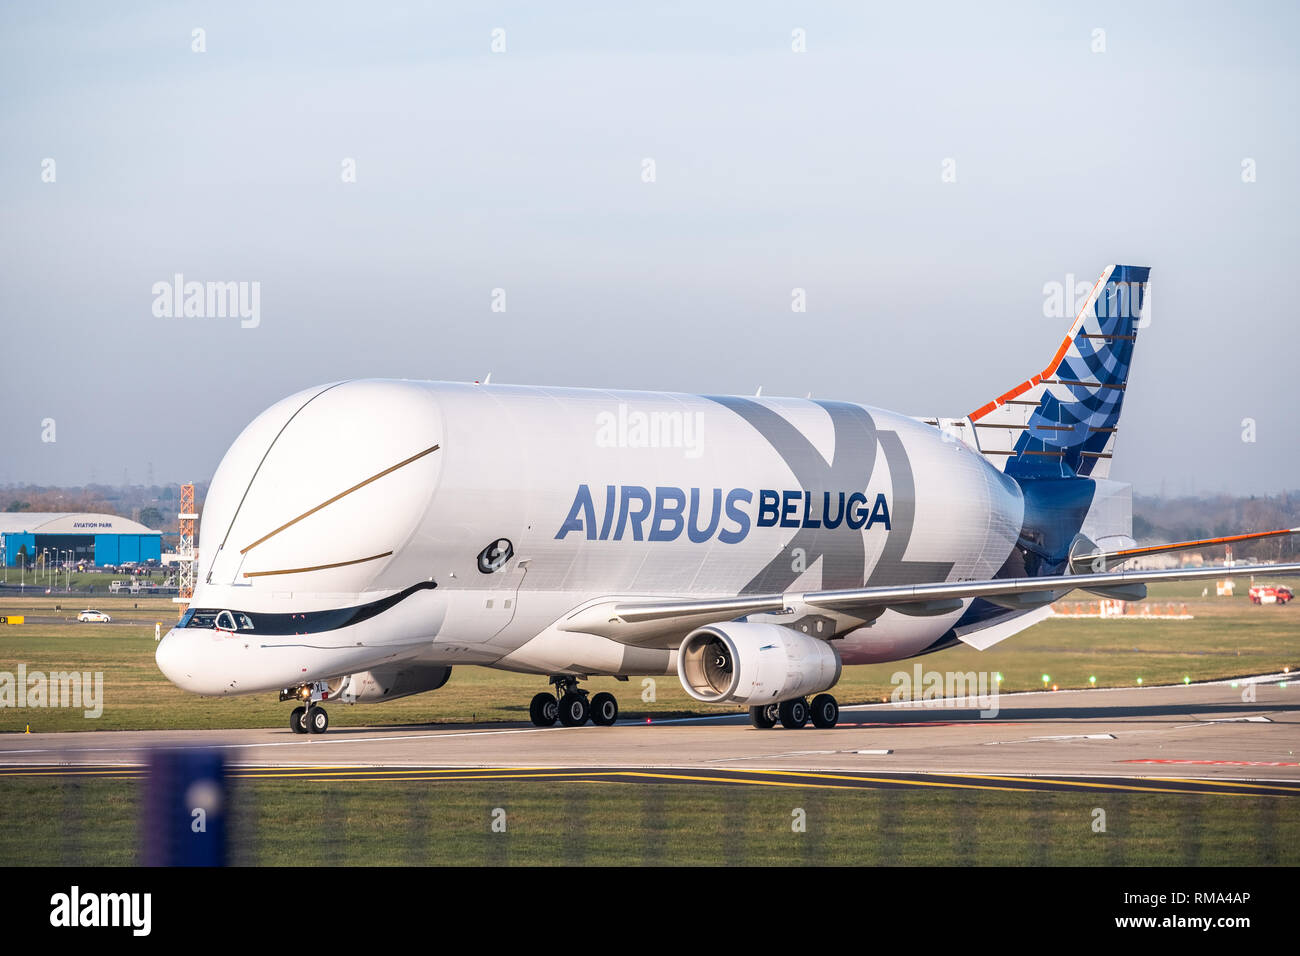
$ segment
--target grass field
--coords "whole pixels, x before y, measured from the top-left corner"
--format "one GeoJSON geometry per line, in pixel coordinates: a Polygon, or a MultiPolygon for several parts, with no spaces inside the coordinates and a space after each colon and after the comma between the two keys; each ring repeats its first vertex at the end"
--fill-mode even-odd
{"type": "MultiPolygon", "coordinates": [[[[925,669],[1001,672],[1003,693],[1042,688],[1044,673],[1059,688],[1087,687],[1093,675],[1098,687],[1197,681],[1300,667],[1300,607],[1253,606],[1240,588],[1237,598],[1200,598],[1202,585],[1170,584],[1152,587],[1152,601],[1186,603],[1192,621],[1053,619],[1040,624],[983,653],[962,646],[922,659],[925,669]]],[[[0,597],[0,614],[66,618],[61,622],[0,626],[0,671],[15,672],[21,663],[30,671],[102,671],[105,703],[99,719],[85,719],[81,710],[0,708],[0,732],[42,731],[259,727],[287,723],[289,707],[270,694],[224,699],[197,698],[174,687],[158,672],[154,660],[154,624],[159,621],[165,631],[178,609],[168,598],[101,599],[92,604],[114,617],[111,625],[77,624],[74,615],[89,603],[81,597],[0,597]]],[[[330,718],[334,726],[368,726],[526,720],[529,698],[547,687],[544,678],[459,666],[443,689],[385,704],[331,707],[330,718]]],[[[593,679],[583,685],[592,691],[609,690],[619,698],[623,718],[636,720],[739,710],[699,704],[686,695],[675,676],[655,678],[652,699],[640,680],[593,679]]],[[[835,692],[842,704],[879,701],[892,693],[891,675],[913,665],[902,663],[846,668],[835,692]]]]}
{"type": "MultiPolygon", "coordinates": [[[[1064,865],[1093,866],[1300,865],[1300,818],[1294,798],[953,791],[824,791],[731,786],[449,782],[334,784],[280,781],[237,782],[231,798],[231,862],[252,865],[673,865],[1064,865]],[[1091,829],[1096,807],[1106,811],[1106,832],[1091,829]],[[492,831],[495,809],[504,810],[505,832],[492,831]],[[802,810],[804,832],[795,832],[796,810],[802,810]]],[[[75,783],[44,778],[8,778],[2,785],[5,826],[0,828],[0,865],[131,865],[139,862],[140,782],[85,778],[75,783]]]]}

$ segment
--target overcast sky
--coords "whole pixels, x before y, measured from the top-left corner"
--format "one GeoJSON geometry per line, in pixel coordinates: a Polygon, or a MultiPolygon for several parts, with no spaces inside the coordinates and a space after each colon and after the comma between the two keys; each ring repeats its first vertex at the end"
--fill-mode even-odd
{"type": "Polygon", "coordinates": [[[1092,280],[1112,261],[1152,266],[1153,315],[1138,344],[1111,475],[1144,490],[1269,492],[1300,487],[1295,399],[1300,17],[1293,4],[551,4],[378,5],[350,3],[101,4],[8,2],[0,10],[0,484],[209,479],[230,441],[259,410],[301,387],[351,377],[393,377],[619,387],[848,399],[919,415],[963,415],[1045,367],[1070,320],[1045,314],[1045,284],[1092,280]],[[156,317],[154,286],[180,273],[186,280],[259,282],[259,319],[156,317]],[[791,289],[806,289],[807,313],[791,312],[791,289]],[[496,288],[505,290],[506,312],[490,311],[496,288]],[[1243,441],[1243,419],[1254,420],[1255,442],[1243,441]]]}

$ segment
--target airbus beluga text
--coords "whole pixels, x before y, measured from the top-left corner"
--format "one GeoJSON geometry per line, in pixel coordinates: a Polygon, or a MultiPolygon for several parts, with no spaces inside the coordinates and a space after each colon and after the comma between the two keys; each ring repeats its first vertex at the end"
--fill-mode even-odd
{"type": "MultiPolygon", "coordinates": [[[[834,726],[839,710],[831,691],[845,665],[896,661],[964,643],[984,649],[1041,620],[1051,602],[1077,587],[1109,597],[1141,598],[1147,581],[1215,578],[1223,568],[1128,573],[1112,570],[1134,554],[1207,543],[1136,549],[1131,534],[1131,488],[1108,478],[1121,409],[1147,291],[1148,268],[1112,265],[1104,271],[1048,367],[965,417],[921,419],[846,402],[404,381],[347,381],[309,389],[271,406],[246,428],[223,458],[206,496],[193,604],[157,647],[157,665],[179,687],[206,696],[273,691],[298,703],[289,722],[295,733],[326,731],[323,701],[381,701],[439,689],[459,663],[546,676],[557,691],[534,696],[530,716],[537,725],[613,724],[619,711],[613,695],[582,690],[585,677],[676,674],[697,701],[748,706],[755,726],[834,726]]],[[[1277,575],[1300,571],[1299,564],[1271,567],[1277,575]]]]}

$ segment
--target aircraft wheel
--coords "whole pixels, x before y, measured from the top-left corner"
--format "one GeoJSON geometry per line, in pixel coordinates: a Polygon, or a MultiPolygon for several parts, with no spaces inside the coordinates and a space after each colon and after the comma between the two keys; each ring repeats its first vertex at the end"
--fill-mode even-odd
{"type": "Polygon", "coordinates": [[[809,706],[805,698],[799,698],[779,703],[778,710],[779,720],[786,729],[801,729],[806,725],[809,719],[809,706]]]}
{"type": "Polygon", "coordinates": [[[299,706],[292,711],[290,721],[290,727],[293,732],[297,734],[306,734],[308,731],[306,720],[306,707],[299,706]]]}
{"type": "Polygon", "coordinates": [[[770,729],[774,727],[778,719],[778,713],[779,705],[771,704],[749,707],[751,722],[753,726],[760,729],[770,729]]]}
{"type": "Polygon", "coordinates": [[[322,734],[327,731],[329,724],[328,716],[324,708],[319,706],[312,706],[307,712],[306,719],[306,723],[309,730],[313,734],[322,734]]]}
{"type": "Polygon", "coordinates": [[[815,727],[822,729],[834,728],[838,722],[839,710],[838,702],[831,694],[821,694],[814,697],[811,706],[811,719],[815,727]]]}
{"type": "Polygon", "coordinates": [[[561,724],[568,727],[577,727],[586,723],[590,713],[588,702],[583,695],[576,693],[566,693],[559,702],[558,715],[561,724]]]}
{"type": "Polygon", "coordinates": [[[611,726],[616,722],[619,710],[616,698],[607,692],[600,692],[593,697],[590,704],[591,720],[593,724],[601,726],[611,726]]]}
{"type": "Polygon", "coordinates": [[[550,727],[556,723],[558,716],[558,702],[552,694],[543,692],[535,695],[530,704],[530,719],[535,726],[542,727],[550,727]]]}

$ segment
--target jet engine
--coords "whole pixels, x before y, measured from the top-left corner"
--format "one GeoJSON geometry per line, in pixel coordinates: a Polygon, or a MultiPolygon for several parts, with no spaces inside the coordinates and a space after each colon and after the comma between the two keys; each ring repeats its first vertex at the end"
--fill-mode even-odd
{"type": "Polygon", "coordinates": [[[790,628],[768,623],[738,621],[704,626],[689,634],[681,644],[678,656],[678,676],[686,692],[695,699],[707,703],[733,703],[748,706],[771,704],[825,691],[839,680],[842,665],[838,654],[828,643],[790,628]]]}
{"type": "Polygon", "coordinates": [[[393,700],[407,696],[439,689],[446,683],[452,670],[450,666],[435,665],[408,661],[378,666],[366,672],[350,675],[342,679],[336,688],[331,688],[330,698],[347,703],[370,703],[393,700]]]}

